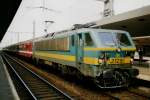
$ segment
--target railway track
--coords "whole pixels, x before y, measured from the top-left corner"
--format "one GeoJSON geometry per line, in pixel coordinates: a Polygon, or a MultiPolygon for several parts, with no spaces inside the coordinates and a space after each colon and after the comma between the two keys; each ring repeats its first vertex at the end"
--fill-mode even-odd
{"type": "Polygon", "coordinates": [[[49,100],[73,100],[74,98],[70,96],[63,92],[47,81],[33,72],[29,69],[25,67],[22,63],[19,62],[7,55],[3,55],[4,60],[6,61],[7,65],[9,65],[26,88],[31,95],[34,100],[46,100],[44,99],[49,100]]]}
{"type": "MultiPolygon", "coordinates": [[[[124,89],[120,89],[110,90],[112,89],[108,90],[108,89],[103,91],[103,89],[101,92],[101,90],[97,93],[100,95],[96,98],[100,98],[105,96],[106,97],[110,98],[112,100],[150,100],[150,89],[149,90],[149,92],[145,93],[147,92],[142,91],[136,87],[137,88],[133,87],[132,88],[124,89]]],[[[42,95],[46,98],[42,98],[42,99],[46,99],[48,98],[46,97],[50,95],[42,95]]],[[[44,88],[40,88],[42,89],[37,93],[41,94],[39,93],[44,91],[41,90],[44,89],[44,88]]],[[[45,86],[40,86],[38,83],[37,86],[38,87],[40,87],[38,88],[43,87],[45,86]]],[[[23,64],[27,66],[29,64],[23,64]]],[[[33,83],[34,85],[34,82],[30,82],[33,83]]],[[[61,99],[60,97],[58,100],[61,99]]],[[[148,88],[144,87],[147,89],[148,89],[148,88]]],[[[36,91],[38,91],[37,89],[36,91]]]]}
{"type": "Polygon", "coordinates": [[[105,92],[103,92],[104,94],[112,97],[113,99],[118,100],[150,100],[150,88],[144,87],[140,87],[132,88],[134,87],[130,88],[118,89],[107,91],[105,89],[105,92]],[[139,89],[142,88],[143,88],[143,90],[139,89]]]}

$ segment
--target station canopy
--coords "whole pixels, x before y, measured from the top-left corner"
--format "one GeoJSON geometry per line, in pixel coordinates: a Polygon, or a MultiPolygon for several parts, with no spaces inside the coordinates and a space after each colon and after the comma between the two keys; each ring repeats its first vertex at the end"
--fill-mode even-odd
{"type": "Polygon", "coordinates": [[[7,30],[7,29],[9,26],[18,8],[22,0],[2,0],[0,4],[0,14],[1,12],[0,17],[0,41],[1,41],[4,35],[7,30]]]}
{"type": "Polygon", "coordinates": [[[124,30],[130,32],[131,36],[134,37],[150,36],[150,6],[145,6],[147,7],[140,8],[132,11],[126,12],[122,14],[115,15],[110,17],[106,17],[97,21],[96,22],[96,26],[94,27],[100,27],[106,29],[115,29],[124,30]]]}

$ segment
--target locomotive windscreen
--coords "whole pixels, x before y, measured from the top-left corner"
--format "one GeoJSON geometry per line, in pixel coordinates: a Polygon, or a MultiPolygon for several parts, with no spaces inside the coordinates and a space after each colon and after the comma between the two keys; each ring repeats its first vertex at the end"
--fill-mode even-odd
{"type": "Polygon", "coordinates": [[[116,35],[116,39],[119,45],[122,46],[131,46],[131,43],[126,34],[121,33],[117,33],[116,35]]]}
{"type": "Polygon", "coordinates": [[[121,46],[125,47],[128,46],[132,46],[131,42],[128,37],[125,33],[112,33],[102,32],[104,33],[100,32],[99,31],[99,35],[98,33],[100,41],[103,46],[112,46],[110,47],[117,46],[121,46]]]}

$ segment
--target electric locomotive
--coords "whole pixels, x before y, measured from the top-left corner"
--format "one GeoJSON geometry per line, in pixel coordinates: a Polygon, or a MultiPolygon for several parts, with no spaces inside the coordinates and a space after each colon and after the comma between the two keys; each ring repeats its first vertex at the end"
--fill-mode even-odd
{"type": "Polygon", "coordinates": [[[132,62],[134,53],[136,49],[134,44],[128,32],[124,31],[116,30],[94,29],[90,28],[80,28],[82,29],[71,30],[53,33],[47,35],[38,39],[34,39],[33,44],[33,51],[32,57],[34,61],[42,63],[48,63],[52,65],[54,67],[60,70],[64,73],[71,74],[81,75],[85,76],[92,79],[99,87],[104,88],[112,88],[128,86],[130,82],[131,79],[136,77],[139,73],[137,69],[132,68],[132,62]]]}

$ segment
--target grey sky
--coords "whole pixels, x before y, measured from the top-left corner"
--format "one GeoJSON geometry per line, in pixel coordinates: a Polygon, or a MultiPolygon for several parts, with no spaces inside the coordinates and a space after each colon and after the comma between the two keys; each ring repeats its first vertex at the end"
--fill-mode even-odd
{"type": "MultiPolygon", "coordinates": [[[[90,22],[93,21],[103,18],[101,17],[101,13],[103,10],[103,3],[99,1],[95,0],[45,0],[45,7],[50,9],[53,11],[45,10],[44,10],[40,8],[35,8],[43,6],[43,0],[23,0],[10,26],[7,31],[6,35],[5,35],[1,44],[0,45],[1,46],[7,45],[9,44],[18,42],[18,40],[19,38],[19,41],[26,40],[32,38],[33,25],[33,21],[37,22],[36,23],[36,37],[42,36],[43,35],[47,33],[44,33],[45,24],[44,21],[47,20],[53,21],[55,22],[46,26],[48,28],[48,32],[52,32],[66,29],[70,28],[73,24],[90,22]]],[[[150,5],[150,0],[114,0],[114,8],[115,14],[123,13],[124,12],[142,7],[148,5],[150,5]]]]}

